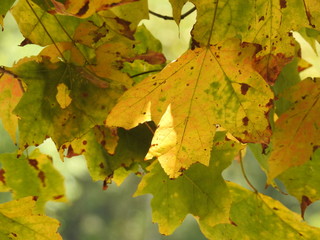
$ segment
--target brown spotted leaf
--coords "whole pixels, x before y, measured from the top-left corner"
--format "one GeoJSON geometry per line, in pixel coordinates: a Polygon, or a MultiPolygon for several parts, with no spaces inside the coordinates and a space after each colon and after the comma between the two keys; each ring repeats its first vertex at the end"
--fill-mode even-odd
{"type": "Polygon", "coordinates": [[[270,135],[269,123],[266,117],[272,104],[273,95],[270,89],[259,74],[255,72],[251,65],[252,57],[256,51],[256,46],[249,44],[241,44],[236,40],[231,40],[218,45],[207,48],[201,48],[187,52],[176,61],[170,64],[159,74],[149,77],[126,92],[107,118],[107,126],[119,126],[128,129],[132,128],[143,122],[152,120],[158,125],[147,158],[157,157],[165,171],[171,177],[177,177],[183,169],[188,168],[192,163],[199,162],[208,165],[212,143],[217,123],[243,142],[253,142],[268,143],[270,135]]]}

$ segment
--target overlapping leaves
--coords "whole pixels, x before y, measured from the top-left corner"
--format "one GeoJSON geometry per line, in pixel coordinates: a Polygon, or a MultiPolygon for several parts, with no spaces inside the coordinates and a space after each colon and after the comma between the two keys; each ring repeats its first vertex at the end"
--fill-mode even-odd
{"type": "Polygon", "coordinates": [[[245,44],[240,45],[239,41],[233,40],[219,45],[187,52],[175,62],[170,64],[160,73],[146,79],[126,92],[107,118],[107,125],[123,127],[129,129],[143,122],[153,120],[158,126],[148,156],[158,158],[163,168],[170,177],[177,177],[183,169],[187,168],[193,163],[200,162],[208,166],[213,138],[215,134],[216,125],[220,125],[226,129],[243,142],[253,142],[268,143],[270,135],[269,123],[266,117],[272,105],[273,96],[271,90],[264,82],[260,75],[255,72],[250,64],[256,49],[255,45],[245,44]]]}

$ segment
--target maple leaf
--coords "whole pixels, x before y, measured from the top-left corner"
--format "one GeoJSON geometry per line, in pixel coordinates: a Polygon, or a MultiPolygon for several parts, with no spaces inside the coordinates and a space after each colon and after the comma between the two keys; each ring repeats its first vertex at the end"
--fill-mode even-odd
{"type": "Polygon", "coordinates": [[[93,81],[81,72],[77,66],[60,62],[58,63],[28,61],[11,68],[13,72],[26,83],[27,89],[14,111],[15,114],[19,116],[20,146],[25,148],[29,145],[41,144],[48,136],[52,137],[58,148],[64,143],[72,140],[76,137],[80,137],[95,125],[103,122],[106,117],[109,110],[115,104],[115,100],[120,96],[123,91],[124,85],[124,78],[122,83],[115,83],[110,80],[105,79],[104,83],[108,84],[106,89],[91,82],[93,81]],[[58,93],[58,87],[63,83],[70,92],[68,96],[72,99],[71,103],[63,109],[59,103],[61,97],[58,93]],[[39,124],[39,128],[34,128],[35,124],[39,124]]]}
{"type": "Polygon", "coordinates": [[[153,211],[153,221],[159,224],[159,231],[163,234],[170,234],[181,224],[188,213],[194,215],[198,220],[211,226],[221,223],[225,223],[229,222],[229,212],[231,201],[227,187],[220,173],[230,164],[234,157],[244,147],[230,140],[225,141],[225,133],[219,132],[216,137],[211,155],[210,165],[207,167],[198,163],[191,166],[188,170],[184,171],[182,175],[176,179],[170,179],[156,160],[148,169],[150,172],[143,177],[134,196],[151,193],[154,197],[151,203],[153,211]]]}
{"type": "Polygon", "coordinates": [[[56,169],[52,166],[52,159],[47,156],[40,153],[38,149],[36,149],[27,157],[23,155],[17,158],[17,153],[11,153],[1,154],[0,157],[1,169],[3,173],[3,179],[4,185],[12,190],[16,199],[28,196],[37,196],[38,200],[36,203],[36,207],[37,211],[43,212],[45,203],[48,201],[66,201],[64,186],[64,179],[56,169]]]}
{"type": "Polygon", "coordinates": [[[13,109],[15,108],[22,96],[23,90],[21,85],[18,79],[15,78],[11,75],[5,73],[0,79],[0,118],[2,121],[4,127],[8,132],[13,141],[16,142],[16,133],[18,125],[18,120],[17,116],[12,113],[13,109]]]}
{"type": "Polygon", "coordinates": [[[266,116],[272,105],[273,94],[259,74],[254,71],[251,65],[252,57],[256,51],[256,46],[244,43],[240,45],[238,40],[231,40],[218,45],[207,48],[201,48],[187,52],[176,61],[168,65],[158,74],[146,79],[127,91],[120,99],[118,103],[108,116],[106,124],[110,126],[117,126],[129,129],[143,122],[153,120],[158,126],[154,136],[148,157],[154,156],[159,158],[161,165],[170,177],[178,177],[180,171],[189,167],[193,163],[200,162],[208,166],[213,139],[217,123],[243,142],[255,142],[268,143],[270,134],[269,124],[266,116]]]}
{"type": "Polygon", "coordinates": [[[58,42],[66,42],[71,41],[70,36],[73,36],[76,28],[83,20],[75,18],[68,16],[54,16],[48,13],[32,2],[28,0],[21,0],[12,8],[11,12],[15,19],[23,36],[26,38],[21,45],[25,45],[25,43],[32,43],[37,44],[41,46],[45,46],[54,43],[51,41],[58,42]],[[41,23],[39,19],[40,19],[41,17],[41,23]],[[47,34],[50,33],[50,36],[47,34]]]}
{"type": "Polygon", "coordinates": [[[201,229],[205,236],[209,239],[270,239],[274,238],[276,232],[277,239],[317,239],[320,233],[319,229],[309,226],[305,223],[303,223],[301,217],[288,209],[279,202],[265,195],[259,193],[257,194],[246,189],[234,183],[228,182],[227,184],[233,201],[230,212],[230,224],[220,224],[214,227],[213,228],[205,224],[200,224],[201,229]]]}
{"type": "Polygon", "coordinates": [[[59,222],[56,220],[46,216],[34,213],[34,210],[36,202],[33,197],[28,197],[16,200],[5,203],[0,204],[0,235],[2,240],[23,239],[46,240],[62,240],[61,236],[57,233],[57,229],[59,226],[59,222]]]}
{"type": "Polygon", "coordinates": [[[274,131],[271,142],[273,148],[268,161],[269,165],[268,174],[269,180],[271,180],[289,168],[295,166],[301,165],[309,160],[313,152],[320,146],[319,135],[320,124],[319,120],[320,108],[320,103],[319,99],[320,93],[320,83],[319,79],[311,80],[312,79],[307,79],[291,88],[286,97],[293,103],[291,108],[280,116],[276,122],[274,131]]]}

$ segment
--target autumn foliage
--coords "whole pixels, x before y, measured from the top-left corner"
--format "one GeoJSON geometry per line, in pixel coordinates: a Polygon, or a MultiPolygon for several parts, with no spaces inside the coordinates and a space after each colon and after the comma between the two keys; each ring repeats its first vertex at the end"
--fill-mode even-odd
{"type": "MultiPolygon", "coordinates": [[[[318,37],[320,29],[320,3],[316,0],[191,0],[197,10],[197,20],[191,32],[190,49],[172,63],[167,62],[162,52],[161,44],[140,21],[149,17],[147,0],[20,0],[11,8],[13,0],[2,0],[0,8],[0,25],[6,12],[10,9],[25,39],[20,45],[35,44],[45,47],[39,55],[22,59],[12,67],[0,67],[0,119],[17,146],[17,152],[0,154],[0,191],[12,191],[15,200],[0,205],[0,239],[62,239],[57,232],[59,222],[43,215],[46,201],[65,201],[63,178],[53,166],[49,157],[36,150],[26,156],[25,150],[32,146],[38,146],[47,138],[52,138],[62,158],[84,154],[93,181],[103,180],[105,188],[112,180],[120,183],[131,173],[143,171],[141,180],[135,195],[152,194],[153,221],[158,223],[160,232],[167,235],[172,234],[190,212],[196,219],[203,234],[209,239],[273,239],[275,231],[278,239],[320,239],[320,230],[305,223],[301,217],[274,199],[259,192],[251,185],[252,191],[223,179],[221,174],[236,157],[242,165],[242,156],[246,148],[251,149],[267,176],[266,185],[276,186],[275,179],[281,180],[289,193],[301,202],[302,217],[308,204],[320,199],[320,187],[318,175],[320,168],[320,80],[316,78],[299,79],[301,57],[299,46],[293,37],[292,31],[302,31],[312,44],[318,37]],[[15,139],[17,127],[20,139],[15,139]]],[[[178,24],[181,20],[181,9],[188,0],[171,0],[174,21],[178,24]]]]}

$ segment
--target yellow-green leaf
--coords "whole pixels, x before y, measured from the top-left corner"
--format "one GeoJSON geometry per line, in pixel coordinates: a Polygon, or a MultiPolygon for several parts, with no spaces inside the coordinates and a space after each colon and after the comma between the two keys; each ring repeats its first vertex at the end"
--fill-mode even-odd
{"type": "Polygon", "coordinates": [[[60,173],[54,168],[51,158],[42,154],[36,149],[27,157],[23,155],[18,157],[16,153],[0,154],[0,161],[3,173],[4,181],[6,187],[10,188],[13,192],[16,199],[28,196],[33,196],[38,198],[36,210],[40,212],[44,211],[44,206],[47,201],[66,201],[64,186],[64,180],[60,173]]]}
{"type": "Polygon", "coordinates": [[[178,177],[182,169],[187,169],[192,163],[200,162],[208,166],[213,139],[217,123],[243,142],[253,142],[268,143],[270,135],[270,128],[267,116],[272,104],[273,95],[269,87],[258,73],[254,71],[251,65],[252,57],[255,53],[256,46],[248,44],[241,44],[236,40],[231,40],[218,45],[207,48],[201,48],[188,51],[176,61],[168,65],[159,73],[146,79],[127,91],[120,99],[118,103],[107,118],[107,126],[119,126],[128,129],[132,128],[143,122],[153,120],[158,126],[154,136],[148,156],[158,157],[163,168],[170,177],[178,177]]]}
{"type": "Polygon", "coordinates": [[[0,232],[1,240],[10,240],[14,239],[21,240],[25,240],[29,239],[36,240],[62,240],[61,236],[57,232],[60,223],[56,220],[43,215],[37,214],[34,212],[36,201],[31,197],[27,197],[20,199],[11,201],[6,203],[0,204],[0,232]]]}
{"type": "Polygon", "coordinates": [[[320,235],[320,230],[304,223],[299,215],[289,210],[279,202],[265,195],[259,193],[257,194],[241,187],[239,185],[229,182],[228,185],[233,202],[230,212],[230,224],[220,224],[212,228],[206,224],[200,223],[200,226],[202,231],[208,239],[213,240],[220,239],[218,240],[240,239],[245,240],[268,239],[286,240],[290,239],[295,240],[310,240],[317,239],[320,235]]]}
{"type": "Polygon", "coordinates": [[[54,16],[46,12],[37,5],[29,0],[19,0],[17,4],[13,7],[11,11],[14,17],[18,24],[20,30],[23,35],[26,39],[22,44],[33,43],[42,46],[53,44],[52,40],[55,42],[70,42],[71,40],[69,36],[73,36],[74,32],[76,28],[82,20],[68,16],[54,16]],[[46,30],[43,30],[45,26],[46,30]],[[50,35],[49,37],[48,32],[50,35]]]}
{"type": "Polygon", "coordinates": [[[202,223],[212,226],[221,223],[229,223],[229,211],[231,204],[231,199],[226,185],[220,173],[230,164],[234,157],[244,147],[230,140],[225,140],[225,133],[219,132],[216,137],[211,155],[210,165],[208,167],[198,163],[192,166],[176,179],[170,179],[156,160],[148,169],[150,172],[143,177],[134,196],[151,193],[154,196],[151,203],[153,215],[152,220],[159,224],[159,231],[163,234],[167,235],[172,233],[183,221],[187,214],[191,214],[197,218],[202,223]]]}
{"type": "Polygon", "coordinates": [[[273,147],[268,161],[269,165],[268,177],[270,181],[289,168],[294,166],[298,166],[308,161],[313,153],[313,151],[320,146],[320,140],[319,136],[320,132],[320,100],[320,79],[307,79],[292,87],[287,93],[285,97],[291,102],[293,103],[290,109],[281,115],[275,124],[275,128],[271,142],[273,147]]]}

